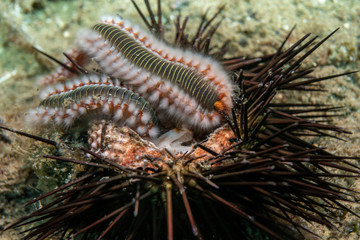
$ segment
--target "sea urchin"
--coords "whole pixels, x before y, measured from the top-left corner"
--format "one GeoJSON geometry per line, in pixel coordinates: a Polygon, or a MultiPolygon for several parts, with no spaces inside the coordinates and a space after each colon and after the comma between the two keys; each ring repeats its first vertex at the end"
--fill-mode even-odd
{"type": "MultiPolygon", "coordinates": [[[[305,141],[304,136],[334,136],[330,133],[349,133],[341,128],[324,123],[329,117],[328,113],[335,112],[339,109],[328,105],[295,104],[277,104],[272,101],[279,90],[322,91],[319,82],[351,73],[346,73],[318,78],[310,76],[314,69],[303,69],[300,64],[337,30],[315,44],[316,37],[310,38],[310,34],[306,35],[287,49],[283,49],[290,33],[276,53],[259,58],[245,59],[239,57],[225,58],[226,46],[212,50],[210,42],[220,23],[216,19],[222,8],[209,20],[203,16],[197,31],[192,39],[186,33],[187,17],[182,23],[179,17],[176,22],[175,46],[212,57],[222,65],[234,83],[234,90],[229,89],[230,84],[214,87],[220,82],[212,83],[196,72],[208,73],[213,60],[201,67],[181,58],[175,60],[190,67],[180,67],[173,72],[165,70],[179,66],[170,64],[172,57],[161,51],[156,52],[166,60],[153,60],[156,66],[147,68],[145,63],[136,66],[152,73],[157,71],[171,81],[180,83],[179,88],[171,92],[168,86],[155,97],[147,92],[154,91],[166,83],[142,89],[141,84],[152,78],[141,72],[117,72],[113,75],[113,63],[121,59],[101,61],[120,49],[110,45],[105,53],[99,48],[92,54],[76,48],[67,58],[66,63],[60,63],[61,71],[46,79],[52,81],[74,79],[77,84],[62,86],[66,90],[83,89],[59,97],[53,101],[61,105],[43,103],[48,106],[61,106],[62,112],[51,111],[65,119],[81,107],[98,117],[87,117],[89,148],[74,147],[74,151],[83,153],[83,159],[67,158],[60,155],[61,145],[53,141],[1,127],[46,143],[59,149],[59,155],[48,155],[44,157],[61,161],[84,165],[87,169],[70,182],[29,202],[30,204],[46,198],[53,199],[40,209],[10,225],[7,229],[36,223],[25,231],[24,239],[43,239],[54,236],[64,239],[71,236],[77,239],[248,239],[261,238],[292,239],[308,230],[301,225],[299,219],[334,227],[329,209],[343,209],[355,214],[342,203],[356,201],[357,193],[330,180],[334,178],[358,177],[360,169],[349,160],[356,158],[333,155],[305,141]],[[110,96],[117,90],[125,94],[127,90],[116,84],[140,91],[142,96],[124,95],[120,101],[136,102],[135,107],[119,107],[122,117],[135,118],[124,123],[125,128],[112,118],[103,120],[96,107],[107,105],[111,112],[110,96]],[[145,112],[160,117],[159,129],[170,130],[171,137],[180,137],[168,146],[186,145],[189,152],[182,153],[159,147],[160,140],[148,130],[157,122],[145,116],[145,112]],[[190,90],[190,95],[201,103],[195,106],[185,97],[181,98],[182,91],[190,90]],[[139,86],[126,83],[127,79],[135,79],[136,73],[142,76],[139,86]],[[75,102],[89,90],[92,97],[87,103],[75,102]],[[99,54],[95,59],[97,64],[95,68],[87,67],[93,54],[99,54]],[[196,135],[190,139],[181,136],[190,128],[196,135]],[[104,81],[92,81],[86,85],[77,78],[100,79],[104,81]],[[172,92],[166,103],[155,104],[172,92]],[[197,91],[206,93],[205,98],[198,97],[197,91]],[[193,116],[194,123],[188,122],[187,116],[193,116]],[[67,111],[66,106],[76,106],[71,111],[67,111]],[[175,123],[167,123],[166,119],[175,119],[175,123]],[[135,109],[139,103],[136,114],[128,109],[135,109]],[[182,76],[190,75],[193,82],[182,76]],[[223,100],[232,97],[232,103],[223,100]],[[192,109],[188,109],[181,104],[190,105],[192,109]],[[174,126],[186,129],[169,129],[174,126]],[[192,87],[197,84],[206,88],[192,87]],[[140,124],[145,128],[135,129],[140,124]],[[181,77],[170,77],[176,73],[181,77]],[[149,103],[143,97],[150,98],[149,103]],[[166,106],[170,110],[164,113],[166,106]],[[70,102],[65,100],[70,96],[70,102]]],[[[134,4],[149,30],[164,42],[160,2],[157,16],[152,12],[149,2],[145,0],[150,19],[134,4]]],[[[109,43],[114,36],[105,32],[110,27],[96,24],[96,28],[109,43]]],[[[130,56],[121,52],[133,62],[135,57],[130,56]]],[[[54,119],[48,114],[47,123],[54,119]]],[[[133,51],[146,51],[135,47],[133,51]]],[[[134,45],[141,43],[128,41],[134,45]]],[[[147,59],[140,54],[139,59],[147,59]]]]}

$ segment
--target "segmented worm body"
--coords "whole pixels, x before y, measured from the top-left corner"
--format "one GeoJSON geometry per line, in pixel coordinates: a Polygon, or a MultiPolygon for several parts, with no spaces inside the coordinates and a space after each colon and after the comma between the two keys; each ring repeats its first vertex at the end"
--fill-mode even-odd
{"type": "Polygon", "coordinates": [[[57,125],[61,125],[70,126],[78,120],[89,119],[109,119],[121,125],[126,125],[135,130],[141,135],[145,136],[156,137],[158,133],[157,122],[155,113],[146,100],[132,91],[122,87],[113,85],[107,82],[107,84],[101,83],[104,78],[95,75],[87,77],[97,81],[86,84],[82,83],[86,77],[84,76],[82,81],[74,81],[71,89],[65,89],[61,92],[55,93],[44,99],[40,104],[41,108],[37,111],[41,116],[42,121],[45,123],[53,119],[57,125]]]}
{"type": "Polygon", "coordinates": [[[93,29],[100,33],[102,37],[108,41],[126,58],[132,63],[138,67],[152,74],[167,80],[174,84],[178,85],[182,90],[198,101],[201,106],[207,109],[213,109],[215,102],[219,100],[219,97],[213,85],[206,81],[203,74],[197,72],[196,70],[175,62],[169,61],[153,53],[129,36],[127,32],[114,26],[106,24],[98,24],[93,27],[93,29]]]}
{"type": "Polygon", "coordinates": [[[102,23],[96,24],[93,31],[83,32],[78,42],[79,47],[98,62],[106,74],[121,79],[122,83],[148,100],[156,112],[161,112],[164,117],[163,121],[174,121],[176,126],[183,125],[193,130],[207,131],[219,125],[222,120],[221,112],[229,113],[232,106],[231,96],[232,92],[232,87],[227,75],[218,63],[209,58],[189,51],[170,47],[154,37],[118,17],[105,17],[102,23]]]}

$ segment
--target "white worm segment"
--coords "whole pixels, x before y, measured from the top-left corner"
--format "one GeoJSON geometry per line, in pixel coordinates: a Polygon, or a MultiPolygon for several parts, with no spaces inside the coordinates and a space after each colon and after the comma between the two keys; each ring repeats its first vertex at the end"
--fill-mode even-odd
{"type": "Polygon", "coordinates": [[[32,121],[42,125],[46,125],[54,121],[55,125],[67,128],[73,125],[76,121],[89,118],[92,121],[102,119],[106,119],[111,120],[119,126],[127,126],[135,130],[140,136],[148,136],[155,139],[159,133],[158,127],[150,124],[149,119],[152,117],[147,113],[140,114],[140,108],[136,107],[134,103],[130,103],[128,107],[125,107],[121,104],[115,105],[109,110],[109,103],[116,100],[111,98],[95,100],[89,97],[80,102],[81,103],[73,104],[66,109],[52,108],[39,108],[29,114],[32,121]]]}
{"type": "Polygon", "coordinates": [[[53,95],[60,94],[68,91],[73,90],[79,87],[89,85],[102,84],[116,86],[120,86],[120,84],[119,80],[115,79],[111,79],[104,75],[99,76],[97,75],[81,75],[80,77],[74,78],[63,83],[59,83],[53,86],[49,86],[43,90],[40,94],[40,99],[43,100],[53,95]]]}
{"type": "MultiPolygon", "coordinates": [[[[105,95],[94,96],[90,95],[79,99],[71,100],[70,98],[68,105],[58,106],[60,107],[45,105],[40,107],[35,110],[30,112],[30,119],[34,122],[44,125],[54,122],[56,125],[68,128],[78,121],[91,121],[101,119],[106,119],[111,120],[121,126],[127,126],[135,130],[142,136],[147,136],[154,138],[158,136],[159,130],[153,121],[151,113],[141,108],[142,106],[122,97],[120,94],[116,97],[112,95],[105,95]]],[[[101,87],[104,86],[114,85],[109,82],[107,76],[90,75],[86,75],[74,79],[63,86],[56,95],[66,94],[80,87],[94,85],[101,87]]]]}

